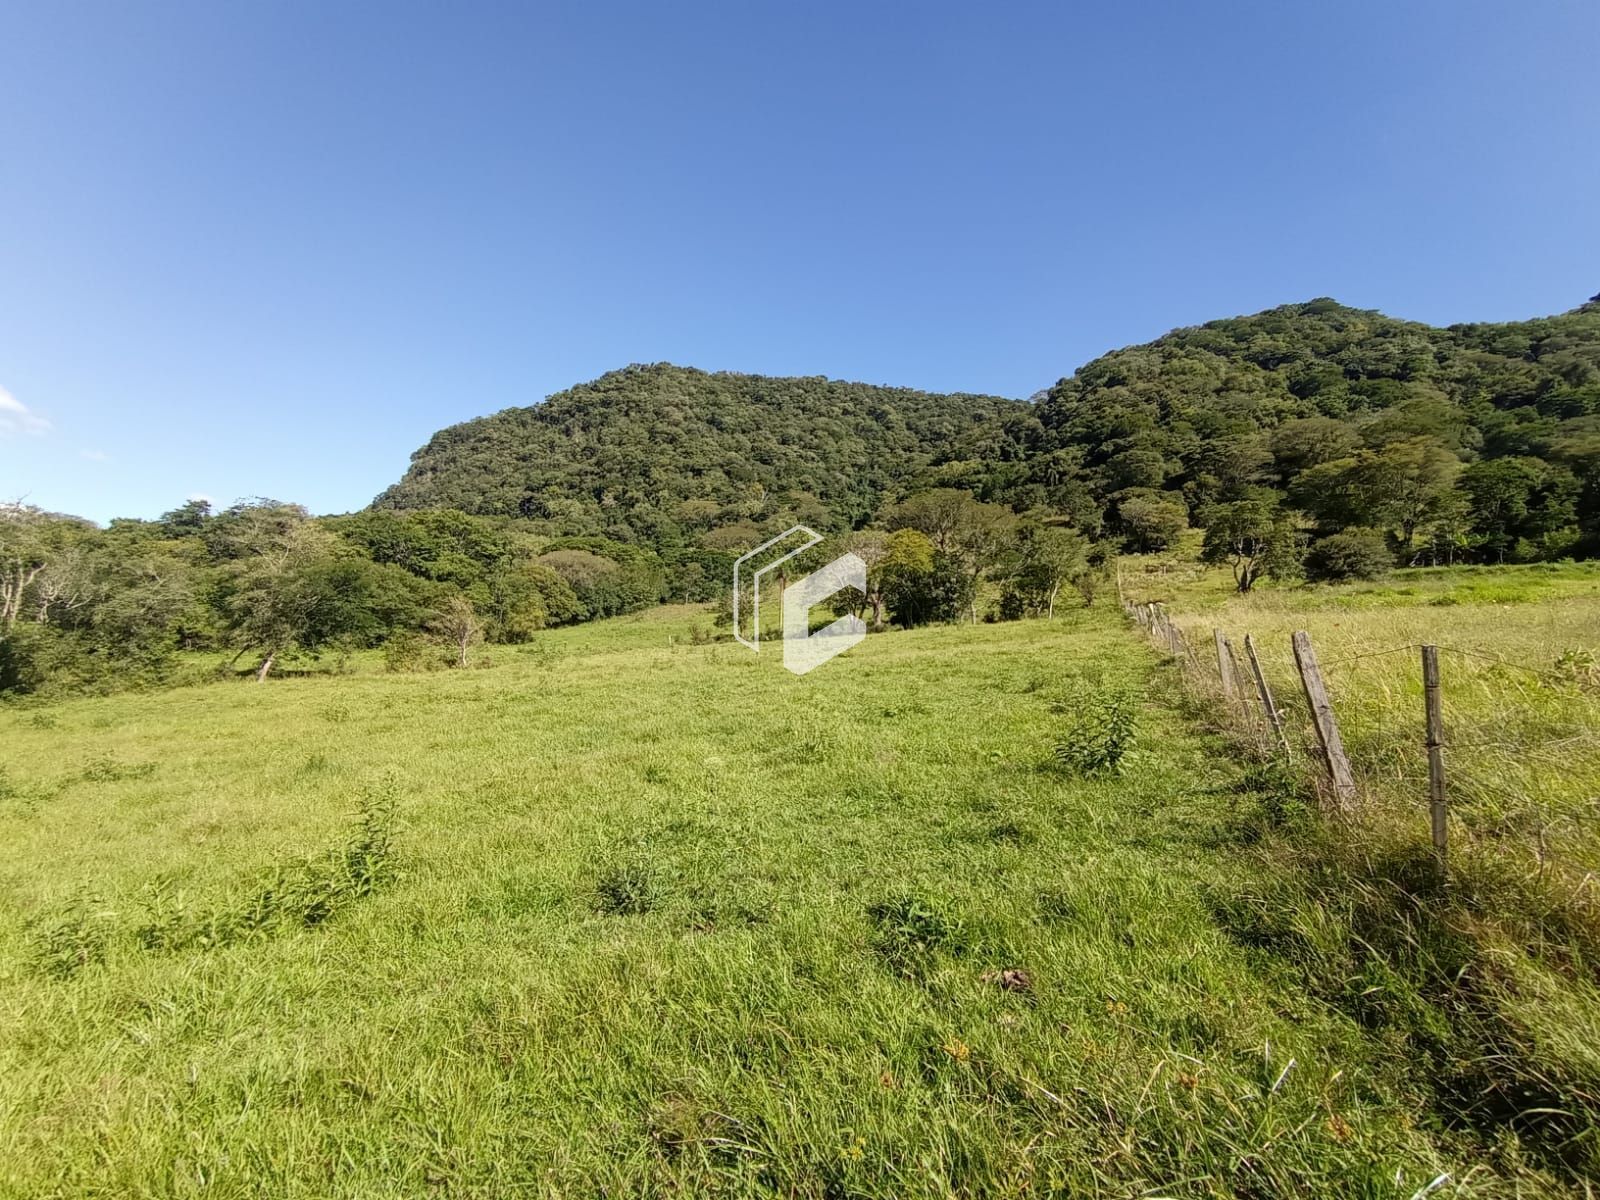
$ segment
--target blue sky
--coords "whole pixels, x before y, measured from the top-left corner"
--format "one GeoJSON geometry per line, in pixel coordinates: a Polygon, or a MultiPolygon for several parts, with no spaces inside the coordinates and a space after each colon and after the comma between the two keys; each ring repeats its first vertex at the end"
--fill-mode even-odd
{"type": "Polygon", "coordinates": [[[679,4],[103,3],[14,0],[0,12],[0,495],[92,517],[152,516],[192,495],[295,499],[322,513],[360,508],[405,469],[408,455],[440,426],[539,398],[627,363],[653,361],[1026,396],[1106,350],[1200,321],[1322,295],[1430,322],[1513,319],[1572,308],[1600,290],[1599,5],[1572,3],[942,5],[937,3],[679,4]]]}

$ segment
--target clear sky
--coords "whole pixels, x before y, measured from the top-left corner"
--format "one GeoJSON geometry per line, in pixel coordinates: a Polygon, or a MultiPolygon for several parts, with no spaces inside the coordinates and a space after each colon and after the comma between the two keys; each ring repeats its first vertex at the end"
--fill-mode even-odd
{"type": "Polygon", "coordinates": [[[1426,322],[1513,319],[1573,308],[1600,290],[1600,4],[1571,2],[946,4],[936,3],[362,4],[347,0],[156,3],[12,0],[0,9],[0,495],[92,517],[153,516],[193,495],[295,499],[322,513],[359,508],[403,472],[409,453],[442,425],[524,403],[634,361],[1028,396],[1101,352],[1180,326],[1322,295],[1426,322]]]}

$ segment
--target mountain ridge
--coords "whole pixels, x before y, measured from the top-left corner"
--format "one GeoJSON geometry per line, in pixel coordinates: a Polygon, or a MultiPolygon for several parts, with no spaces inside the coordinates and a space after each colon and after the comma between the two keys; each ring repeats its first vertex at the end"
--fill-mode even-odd
{"type": "MultiPolygon", "coordinates": [[[[1521,321],[1431,325],[1319,298],[1185,327],[1098,356],[1026,400],[974,393],[938,393],[813,376],[768,376],[657,363],[630,365],[546,398],[442,429],[417,451],[406,474],[373,502],[379,508],[457,507],[470,512],[527,518],[558,535],[594,535],[669,547],[735,521],[768,527],[786,518],[836,528],[859,526],[894,497],[926,487],[955,486],[1021,511],[1039,511],[1095,534],[1127,534],[1122,508],[1129,499],[1159,499],[1200,525],[1211,508],[1267,489],[1290,501],[1302,472],[1407,441],[1437,447],[1464,467],[1496,459],[1518,459],[1553,502],[1515,538],[1538,537],[1562,528],[1593,533],[1600,490],[1594,443],[1600,444],[1600,296],[1564,313],[1521,321]],[[1315,434],[1320,446],[1301,454],[1288,442],[1315,434]]],[[[1311,514],[1326,530],[1352,523],[1324,510],[1311,514]]]]}

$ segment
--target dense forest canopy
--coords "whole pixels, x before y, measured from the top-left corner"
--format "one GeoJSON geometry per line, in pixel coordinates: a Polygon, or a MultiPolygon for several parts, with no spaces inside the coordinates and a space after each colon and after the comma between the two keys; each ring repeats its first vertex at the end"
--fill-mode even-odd
{"type": "Polygon", "coordinates": [[[1139,549],[1160,548],[1188,528],[1209,526],[1220,507],[1247,502],[1305,540],[1350,531],[1382,535],[1400,561],[1506,560],[1595,554],[1600,536],[1600,299],[1560,316],[1513,323],[1429,327],[1321,299],[1186,329],[1094,359],[1031,403],[978,396],[940,395],[833,381],[706,373],[662,364],[621,370],[529,406],[445,429],[418,451],[406,476],[376,500],[376,508],[448,507],[525,519],[549,535],[600,535],[673,553],[686,545],[718,550],[748,543],[748,534],[801,521],[829,531],[863,527],[889,502],[927,488],[948,487],[1139,549]]]}
{"type": "MultiPolygon", "coordinates": [[[[1516,323],[1456,325],[1443,330],[1319,300],[1173,332],[1155,342],[1106,354],[1053,387],[1038,407],[1046,459],[1059,477],[1087,486],[1104,520],[1133,541],[1144,540],[1158,515],[1205,525],[1218,505],[1267,499],[1304,514],[1313,535],[1363,527],[1384,532],[1403,558],[1536,558],[1595,552],[1600,525],[1600,302],[1599,298],[1561,316],[1516,323]]],[[[1034,479],[1047,483],[1034,457],[1034,479]]]]}
{"type": "Polygon", "coordinates": [[[1517,323],[1431,327],[1319,300],[1190,328],[1096,358],[1031,402],[799,378],[712,374],[663,364],[630,367],[552,398],[444,430],[415,455],[408,474],[362,513],[316,519],[296,505],[255,499],[219,512],[192,502],[151,521],[114,520],[108,528],[17,504],[0,504],[0,694],[97,690],[174,678],[184,650],[216,652],[264,677],[302,657],[381,646],[395,669],[468,662],[473,641],[523,642],[545,627],[619,614],[664,601],[724,600],[735,557],[798,521],[830,536],[794,569],[850,548],[870,567],[858,606],[875,624],[1053,615],[1064,593],[1092,602],[1114,550],[1160,550],[1201,529],[1203,559],[1230,568],[1241,591],[1263,578],[1368,578],[1405,563],[1525,561],[1600,555],[1600,297],[1564,315],[1517,323]]]}
{"type": "Polygon", "coordinates": [[[525,408],[515,408],[442,430],[415,454],[406,476],[375,500],[376,508],[456,508],[477,514],[525,517],[554,532],[671,545],[719,526],[786,517],[823,527],[858,526],[872,515],[885,493],[957,461],[993,462],[1016,452],[1012,424],[1030,420],[1027,404],[988,396],[942,395],[811,377],[787,378],[708,372],[657,363],[615,371],[525,408]]]}

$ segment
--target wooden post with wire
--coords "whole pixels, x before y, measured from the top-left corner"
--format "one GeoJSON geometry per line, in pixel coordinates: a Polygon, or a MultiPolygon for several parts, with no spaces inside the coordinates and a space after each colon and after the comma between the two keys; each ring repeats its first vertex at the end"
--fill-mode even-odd
{"type": "Polygon", "coordinates": [[[1292,636],[1292,646],[1328,773],[1335,810],[1346,813],[1353,806],[1357,797],[1357,787],[1342,742],[1329,697],[1320,672],[1309,634],[1305,631],[1295,631],[1292,636]]]}
{"type": "Polygon", "coordinates": [[[1244,640],[1246,655],[1250,664],[1260,702],[1269,724],[1286,758],[1293,757],[1285,730],[1282,716],[1277,707],[1272,693],[1259,661],[1252,635],[1246,633],[1244,640]]]}
{"type": "Polygon", "coordinates": [[[1238,704],[1246,722],[1254,729],[1257,724],[1249,698],[1249,693],[1242,666],[1231,639],[1224,637],[1223,645],[1226,652],[1238,704]]]}
{"type": "Polygon", "coordinates": [[[1421,649],[1426,715],[1426,744],[1429,772],[1430,822],[1433,848],[1441,875],[1446,872],[1448,832],[1443,752],[1444,734],[1442,711],[1441,682],[1437,645],[1423,645],[1421,649]]]}
{"type": "Polygon", "coordinates": [[[1223,696],[1231,705],[1237,702],[1238,692],[1227,640],[1221,628],[1214,628],[1214,640],[1223,696]]]}

